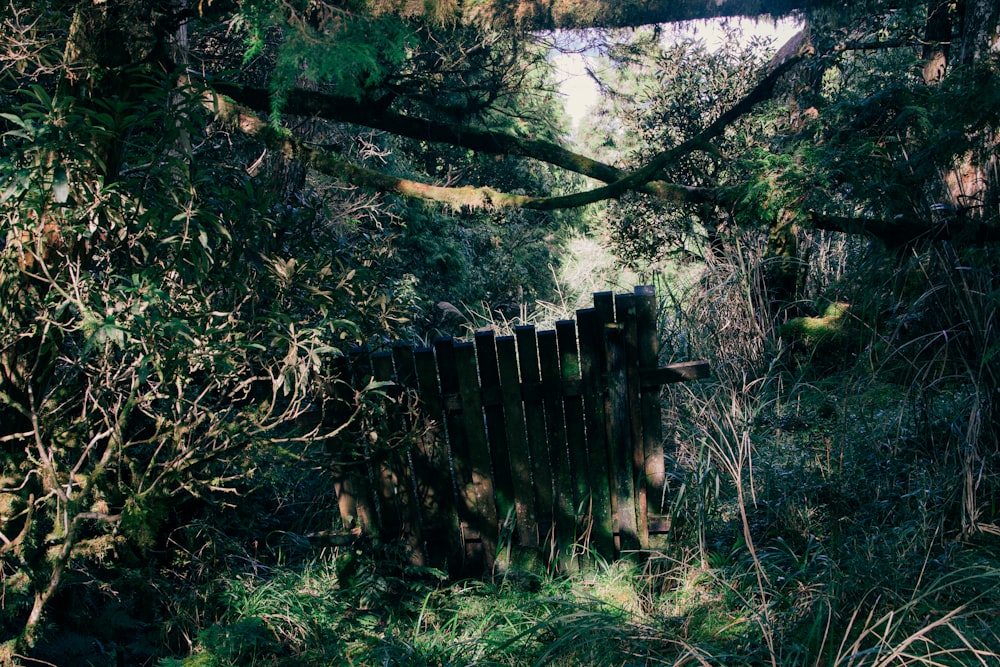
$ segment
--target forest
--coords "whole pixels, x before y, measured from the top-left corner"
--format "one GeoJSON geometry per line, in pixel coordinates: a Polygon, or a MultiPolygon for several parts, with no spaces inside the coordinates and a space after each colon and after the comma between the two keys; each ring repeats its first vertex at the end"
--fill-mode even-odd
{"type": "Polygon", "coordinates": [[[0,665],[196,667],[326,665],[734,665],[878,667],[1000,664],[1000,7],[994,0],[214,0],[4,0],[0,29],[0,665]],[[572,319],[600,292],[630,292],[637,286],[655,287],[658,364],[707,361],[711,376],[659,388],[659,460],[669,531],[611,559],[592,547],[584,520],[569,562],[543,550],[525,557],[524,516],[498,513],[488,567],[459,573],[415,556],[401,535],[372,535],[342,511],[344,465],[390,454],[408,459],[436,421],[419,397],[344,365],[358,352],[547,328],[572,319]],[[566,91],[570,68],[592,94],[587,106],[566,91]]]}

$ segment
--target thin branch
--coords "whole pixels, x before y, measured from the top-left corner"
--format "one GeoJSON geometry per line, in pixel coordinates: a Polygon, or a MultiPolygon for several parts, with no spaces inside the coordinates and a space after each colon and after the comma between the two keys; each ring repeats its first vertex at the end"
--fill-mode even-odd
{"type": "Polygon", "coordinates": [[[34,435],[34,430],[24,432],[14,433],[0,437],[0,443],[10,442],[20,440],[31,439],[34,435]]]}

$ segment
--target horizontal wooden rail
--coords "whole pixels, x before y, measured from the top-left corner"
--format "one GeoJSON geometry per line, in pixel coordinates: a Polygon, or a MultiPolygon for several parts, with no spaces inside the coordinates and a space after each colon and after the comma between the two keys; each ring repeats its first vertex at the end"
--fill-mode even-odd
{"type": "MultiPolygon", "coordinates": [[[[710,364],[705,361],[693,361],[676,363],[652,369],[639,369],[642,391],[654,390],[666,384],[710,378],[710,364]]],[[[546,397],[549,386],[535,380],[535,382],[519,382],[522,400],[529,401],[540,400],[546,397]]],[[[569,379],[559,382],[560,391],[558,396],[569,397],[582,395],[582,383],[580,379],[569,379]]],[[[481,401],[484,406],[497,406],[503,404],[503,397],[498,387],[481,388],[481,401]]],[[[461,410],[460,394],[452,393],[442,396],[446,410],[461,410]]]]}

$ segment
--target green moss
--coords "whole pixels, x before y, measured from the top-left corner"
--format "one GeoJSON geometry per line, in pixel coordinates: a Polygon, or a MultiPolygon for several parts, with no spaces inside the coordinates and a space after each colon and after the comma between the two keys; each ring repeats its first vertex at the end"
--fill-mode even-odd
{"type": "Polygon", "coordinates": [[[803,317],[793,318],[781,326],[780,331],[781,337],[789,341],[800,341],[810,348],[840,343],[845,339],[845,330],[844,326],[846,317],[850,310],[850,305],[843,302],[830,303],[821,317],[803,317]]]}

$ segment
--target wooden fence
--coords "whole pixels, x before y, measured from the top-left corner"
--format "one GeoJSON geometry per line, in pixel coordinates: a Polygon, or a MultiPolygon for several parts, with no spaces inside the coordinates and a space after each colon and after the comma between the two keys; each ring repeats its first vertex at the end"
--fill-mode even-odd
{"type": "Polygon", "coordinates": [[[499,550],[539,550],[551,566],[572,568],[592,550],[605,559],[648,547],[650,534],[665,532],[665,469],[659,391],[661,384],[707,377],[708,363],[692,362],[659,367],[655,292],[645,285],[631,294],[596,293],[593,307],[577,311],[575,320],[559,321],[553,331],[517,326],[514,336],[496,336],[490,331],[476,333],[473,343],[440,338],[430,347],[394,346],[391,351],[356,356],[354,367],[357,380],[382,382],[387,397],[384,423],[366,434],[367,449],[356,462],[343,468],[338,483],[340,510],[346,524],[384,540],[402,540],[416,562],[468,573],[493,566],[499,550]]]}

